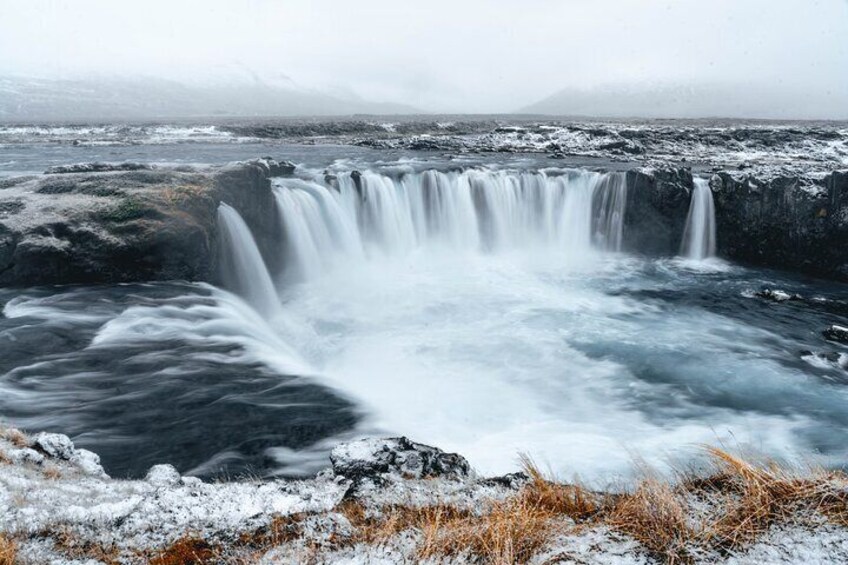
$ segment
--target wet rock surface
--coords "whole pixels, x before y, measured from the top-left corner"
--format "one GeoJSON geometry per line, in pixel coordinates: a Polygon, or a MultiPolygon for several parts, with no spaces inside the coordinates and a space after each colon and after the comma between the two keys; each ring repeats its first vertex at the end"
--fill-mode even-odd
{"type": "Polygon", "coordinates": [[[257,237],[271,257],[270,247],[279,234],[270,186],[270,178],[292,174],[295,164],[265,158],[216,169],[158,168],[135,164],[108,165],[88,164],[57,168],[54,173],[24,179],[21,183],[9,183],[0,195],[0,285],[22,285],[177,280],[216,281],[217,243],[216,210],[219,202],[226,201],[238,209],[258,232],[257,237]]]}
{"type": "Polygon", "coordinates": [[[59,174],[82,173],[105,172],[135,171],[142,170],[153,170],[152,166],[147,164],[127,162],[123,163],[107,163],[93,162],[51,167],[46,170],[44,174],[59,174]]]}
{"type": "MultiPolygon", "coordinates": [[[[271,273],[283,268],[279,244],[285,237],[271,187],[272,178],[295,175],[295,164],[266,157],[216,168],[152,168],[129,162],[102,170],[98,164],[64,167],[61,173],[25,178],[19,182],[6,182],[0,196],[0,285],[19,285],[177,280],[218,282],[216,268],[219,258],[216,216],[217,203],[226,202],[235,208],[248,223],[271,273]]],[[[718,255],[737,262],[781,268],[848,281],[848,173],[769,175],[724,170],[710,174],[710,184],[715,203],[718,255]]],[[[679,253],[693,188],[693,175],[704,174],[686,167],[664,165],[629,169],[623,173],[628,190],[623,239],[624,251],[653,256],[672,256],[679,253]]],[[[504,129],[498,135],[529,135],[532,130],[504,129]]],[[[324,181],[333,187],[335,177],[327,172],[324,181]]],[[[361,175],[355,170],[351,176],[359,188],[361,175]]],[[[584,128],[582,134],[594,134],[584,128]]]]}
{"type": "Polygon", "coordinates": [[[801,301],[804,299],[798,294],[790,293],[777,289],[764,289],[753,294],[757,297],[769,301],[778,303],[790,301],[801,301]]]}
{"type": "Polygon", "coordinates": [[[827,340],[843,344],[848,345],[848,327],[837,325],[833,325],[823,331],[823,335],[827,340]]]}
{"type": "Polygon", "coordinates": [[[719,255],[738,261],[758,265],[766,265],[844,280],[848,280],[848,197],[848,172],[835,172],[822,176],[781,176],[771,179],[762,179],[753,175],[721,172],[712,177],[711,182],[715,203],[719,255]]]}

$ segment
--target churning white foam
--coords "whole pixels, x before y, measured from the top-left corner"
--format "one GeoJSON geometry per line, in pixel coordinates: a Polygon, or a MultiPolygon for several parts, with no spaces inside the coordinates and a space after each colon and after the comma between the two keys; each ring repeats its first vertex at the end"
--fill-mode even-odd
{"type": "MultiPolygon", "coordinates": [[[[360,401],[370,416],[366,426],[378,433],[400,433],[465,454],[485,474],[515,470],[518,453],[527,452],[561,472],[592,478],[628,473],[634,453],[657,466],[700,443],[747,443],[785,458],[799,451],[799,433],[811,423],[807,417],[768,407],[769,399],[788,394],[811,395],[826,403],[825,393],[806,386],[801,374],[769,358],[779,337],[694,306],[667,312],[653,303],[611,294],[606,289],[640,281],[639,261],[612,252],[621,248],[627,193],[622,176],[575,171],[557,175],[473,170],[447,173],[432,171],[391,176],[371,172],[339,175],[334,186],[307,180],[279,180],[275,193],[286,236],[282,251],[286,270],[277,277],[283,305],[275,335],[305,359],[320,380],[360,401]]],[[[274,355],[267,347],[257,354],[274,355]]]]}

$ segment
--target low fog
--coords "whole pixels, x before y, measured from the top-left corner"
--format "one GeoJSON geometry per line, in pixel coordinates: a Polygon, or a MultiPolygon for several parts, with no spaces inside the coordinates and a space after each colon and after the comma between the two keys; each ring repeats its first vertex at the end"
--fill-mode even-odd
{"type": "Polygon", "coordinates": [[[848,118],[848,2],[842,0],[487,0],[404,2],[388,0],[257,0],[234,2],[219,0],[153,0],[117,2],[104,0],[0,0],[0,120],[31,119],[69,112],[99,111],[103,117],[204,114],[269,115],[432,112],[437,113],[535,113],[576,115],[670,117],[848,118]]]}

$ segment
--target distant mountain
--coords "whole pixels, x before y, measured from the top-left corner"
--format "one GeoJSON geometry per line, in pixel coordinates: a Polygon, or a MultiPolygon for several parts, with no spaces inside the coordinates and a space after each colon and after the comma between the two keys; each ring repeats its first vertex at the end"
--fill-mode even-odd
{"type": "Polygon", "coordinates": [[[351,95],[340,96],[257,81],[251,82],[236,82],[213,85],[188,85],[173,81],[142,78],[79,79],[73,80],[55,79],[35,79],[16,77],[0,77],[0,121],[47,121],[182,118],[221,116],[305,116],[367,114],[399,114],[420,113],[415,108],[399,104],[370,102],[351,95]]]}
{"type": "Polygon", "coordinates": [[[534,114],[568,116],[668,118],[708,118],[712,117],[770,119],[848,119],[848,84],[842,92],[814,87],[803,89],[788,88],[780,84],[756,85],[701,84],[695,85],[633,86],[621,85],[590,89],[565,89],[519,110],[523,114],[534,114]]]}

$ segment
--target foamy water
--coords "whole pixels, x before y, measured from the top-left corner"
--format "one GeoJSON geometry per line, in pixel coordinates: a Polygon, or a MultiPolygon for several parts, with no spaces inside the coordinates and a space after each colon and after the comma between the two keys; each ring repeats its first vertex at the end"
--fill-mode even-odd
{"type": "Polygon", "coordinates": [[[80,444],[103,453],[107,467],[138,476],[153,462],[172,461],[182,470],[211,475],[247,469],[292,474],[313,472],[326,465],[326,452],[338,441],[360,436],[401,434],[464,454],[482,474],[514,472],[521,452],[561,475],[601,483],[629,476],[635,458],[662,469],[693,456],[704,443],[749,448],[777,457],[846,465],[848,446],[841,431],[848,425],[848,380],[838,364],[821,361],[833,348],[819,334],[848,303],[844,285],[802,280],[780,273],[745,269],[714,258],[643,259],[620,253],[627,194],[619,175],[583,171],[521,172],[498,169],[439,172],[400,167],[356,176],[342,169],[334,186],[323,183],[323,177],[279,180],[273,188],[285,236],[275,248],[284,270],[270,273],[247,225],[234,209],[222,205],[220,218],[230,292],[203,285],[160,283],[93,288],[2,290],[5,318],[0,318],[0,412],[21,426],[69,432],[80,444]],[[779,288],[810,298],[804,303],[776,304],[755,298],[761,287],[779,288]]]}

